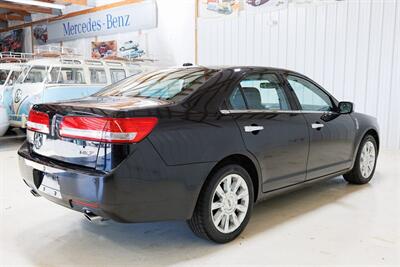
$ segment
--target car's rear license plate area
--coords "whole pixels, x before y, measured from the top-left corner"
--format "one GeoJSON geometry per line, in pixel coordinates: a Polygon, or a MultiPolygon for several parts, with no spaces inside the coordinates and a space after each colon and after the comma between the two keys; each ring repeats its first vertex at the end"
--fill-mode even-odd
{"type": "Polygon", "coordinates": [[[46,194],[59,199],[62,199],[59,182],[57,176],[49,175],[50,174],[45,174],[44,173],[42,182],[38,190],[46,194]]]}

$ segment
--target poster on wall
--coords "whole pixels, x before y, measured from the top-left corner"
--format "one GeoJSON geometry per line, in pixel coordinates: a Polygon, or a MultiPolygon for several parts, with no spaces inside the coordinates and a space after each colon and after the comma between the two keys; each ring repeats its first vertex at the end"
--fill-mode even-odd
{"type": "Polygon", "coordinates": [[[5,32],[0,34],[0,51],[3,52],[23,52],[23,29],[17,29],[19,30],[8,31],[10,32],[5,32]]]}
{"type": "Polygon", "coordinates": [[[32,28],[33,30],[32,39],[33,37],[33,44],[36,45],[43,45],[47,44],[48,36],[47,25],[37,25],[32,28]]]}
{"type": "Polygon", "coordinates": [[[240,0],[202,0],[200,3],[200,13],[204,16],[210,17],[222,15],[228,15],[237,14],[241,9],[242,5],[242,1],[240,0]]]}
{"type": "Polygon", "coordinates": [[[270,11],[272,11],[280,9],[287,8],[288,4],[288,0],[246,0],[246,4],[247,4],[246,8],[249,10],[256,8],[259,10],[270,11]]]}
{"type": "Polygon", "coordinates": [[[92,58],[98,59],[103,58],[112,57],[116,57],[117,55],[117,41],[113,40],[111,41],[102,41],[92,42],[92,58]]]}
{"type": "Polygon", "coordinates": [[[145,55],[145,53],[143,49],[141,47],[138,41],[131,40],[125,41],[127,42],[122,43],[119,49],[119,55],[122,57],[129,59],[136,59],[140,58],[145,55]]]}

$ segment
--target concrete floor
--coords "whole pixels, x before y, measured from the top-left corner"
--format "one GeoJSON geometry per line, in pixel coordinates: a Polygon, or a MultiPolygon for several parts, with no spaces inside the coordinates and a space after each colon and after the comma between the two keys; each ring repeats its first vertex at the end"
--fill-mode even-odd
{"type": "Polygon", "coordinates": [[[136,265],[171,265],[175,266],[192,265],[249,265],[254,264],[297,265],[400,265],[400,151],[383,151],[380,156],[377,171],[372,182],[364,186],[349,186],[341,177],[269,200],[256,206],[251,220],[243,234],[234,242],[224,245],[218,245],[199,239],[192,234],[184,222],[169,222],[125,225],[107,221],[104,225],[94,225],[86,221],[81,214],[66,209],[41,198],[33,198],[18,175],[16,150],[22,141],[8,141],[0,143],[0,197],[1,201],[0,228],[0,266],[19,265],[39,266],[136,265]]]}

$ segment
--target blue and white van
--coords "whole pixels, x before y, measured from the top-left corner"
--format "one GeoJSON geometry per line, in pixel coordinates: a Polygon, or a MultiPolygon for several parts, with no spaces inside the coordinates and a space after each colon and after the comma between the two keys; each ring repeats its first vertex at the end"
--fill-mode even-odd
{"type": "Polygon", "coordinates": [[[81,98],[88,96],[97,92],[105,86],[123,79],[129,76],[153,69],[155,68],[150,65],[146,65],[136,62],[117,60],[87,60],[71,58],[43,58],[29,61],[24,67],[21,74],[11,89],[4,91],[4,103],[8,112],[11,127],[16,127],[25,128],[30,108],[35,104],[41,103],[56,102],[81,98]]]}

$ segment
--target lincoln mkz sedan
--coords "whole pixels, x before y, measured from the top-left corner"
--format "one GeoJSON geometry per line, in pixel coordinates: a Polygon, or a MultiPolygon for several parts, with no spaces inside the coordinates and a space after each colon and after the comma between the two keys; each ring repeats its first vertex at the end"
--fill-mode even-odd
{"type": "Polygon", "coordinates": [[[254,204],[278,193],[318,181],[342,175],[347,182],[354,184],[366,184],[374,174],[379,147],[377,119],[353,111],[353,103],[339,102],[319,85],[301,74],[286,70],[257,67],[230,67],[212,68],[193,66],[160,70],[131,77],[109,86],[95,95],[75,101],[34,105],[30,112],[28,120],[27,140],[18,151],[21,175],[33,195],[42,196],[58,204],[83,213],[89,220],[110,219],[120,222],[144,222],[164,220],[187,220],[189,226],[198,236],[220,243],[231,241],[241,233],[249,221],[254,204]]]}

